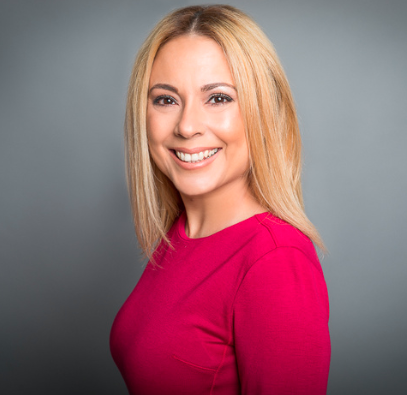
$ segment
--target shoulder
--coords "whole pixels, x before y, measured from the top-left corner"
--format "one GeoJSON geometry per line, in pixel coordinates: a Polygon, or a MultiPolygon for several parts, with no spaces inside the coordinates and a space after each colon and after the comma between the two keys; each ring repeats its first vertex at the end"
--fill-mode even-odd
{"type": "Polygon", "coordinates": [[[268,246],[263,255],[280,255],[286,253],[288,254],[293,252],[294,250],[312,262],[318,262],[318,257],[314,246],[311,240],[298,229],[286,222],[270,213],[264,213],[255,216],[258,223],[256,235],[257,235],[257,242],[268,246]]]}
{"type": "MultiPolygon", "coordinates": [[[[272,299],[274,307],[279,300],[283,303],[282,308],[292,310],[293,306],[301,306],[306,300],[310,301],[309,305],[315,307],[325,318],[329,317],[329,304],[327,290],[323,272],[314,246],[310,239],[293,226],[269,213],[265,213],[257,216],[258,223],[256,237],[261,253],[256,255],[256,259],[246,266],[244,274],[238,288],[234,305],[241,303],[250,305],[254,300],[263,301],[266,305],[272,299]],[[268,248],[261,248],[259,244],[264,245],[268,244],[268,248]]],[[[311,309],[307,307],[307,312],[311,309]]]]}

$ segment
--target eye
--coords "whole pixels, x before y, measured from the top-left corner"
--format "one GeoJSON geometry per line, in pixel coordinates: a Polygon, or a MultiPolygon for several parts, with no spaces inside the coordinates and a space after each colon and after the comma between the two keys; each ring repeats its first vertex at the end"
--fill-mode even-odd
{"type": "Polygon", "coordinates": [[[221,93],[216,93],[211,96],[208,101],[211,105],[220,105],[225,104],[228,102],[232,102],[233,100],[231,97],[225,94],[221,93]]]}
{"type": "Polygon", "coordinates": [[[176,104],[178,104],[177,103],[173,97],[166,95],[161,95],[159,96],[153,100],[153,104],[155,105],[162,106],[170,106],[176,104]]]}

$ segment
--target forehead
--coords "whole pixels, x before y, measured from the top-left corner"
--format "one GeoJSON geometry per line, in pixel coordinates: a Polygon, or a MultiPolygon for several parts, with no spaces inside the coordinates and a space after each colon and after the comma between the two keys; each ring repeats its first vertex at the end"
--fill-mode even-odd
{"type": "Polygon", "coordinates": [[[187,83],[203,84],[217,82],[225,82],[233,85],[233,80],[227,60],[220,45],[213,40],[207,37],[194,35],[184,35],[173,39],[166,43],[158,52],[154,61],[150,78],[150,85],[163,82],[176,84],[187,83]]]}

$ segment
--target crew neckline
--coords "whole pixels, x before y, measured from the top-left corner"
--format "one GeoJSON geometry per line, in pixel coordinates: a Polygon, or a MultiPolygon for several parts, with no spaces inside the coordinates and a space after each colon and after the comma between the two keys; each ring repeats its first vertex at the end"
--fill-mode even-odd
{"type": "Polygon", "coordinates": [[[262,213],[256,214],[250,217],[235,224],[231,225],[212,234],[207,236],[196,238],[192,238],[188,237],[185,230],[186,220],[186,211],[183,211],[180,216],[178,220],[177,227],[177,233],[183,240],[191,242],[197,242],[212,238],[231,230],[233,230],[254,220],[260,222],[266,217],[271,214],[267,211],[262,213]]]}

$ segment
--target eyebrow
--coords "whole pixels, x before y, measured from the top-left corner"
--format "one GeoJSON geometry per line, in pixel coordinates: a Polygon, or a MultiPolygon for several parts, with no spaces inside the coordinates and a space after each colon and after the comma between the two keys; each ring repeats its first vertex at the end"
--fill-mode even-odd
{"type": "Polygon", "coordinates": [[[172,85],[159,83],[160,84],[156,84],[149,89],[149,93],[150,93],[155,89],[162,89],[170,91],[178,94],[178,90],[174,87],[172,85]]]}
{"type": "Polygon", "coordinates": [[[218,87],[225,86],[234,89],[236,92],[236,88],[232,85],[227,83],[219,82],[217,83],[213,83],[202,86],[201,89],[202,92],[206,92],[217,88],[218,87]]]}
{"type": "MultiPolygon", "coordinates": [[[[207,84],[201,87],[201,92],[206,92],[215,89],[219,87],[224,86],[234,89],[236,92],[236,88],[232,85],[227,83],[221,82],[217,82],[219,83],[213,83],[207,84]]],[[[178,90],[174,86],[167,84],[158,83],[153,86],[149,89],[149,93],[150,93],[155,89],[162,89],[170,91],[178,94],[178,90]]]]}

